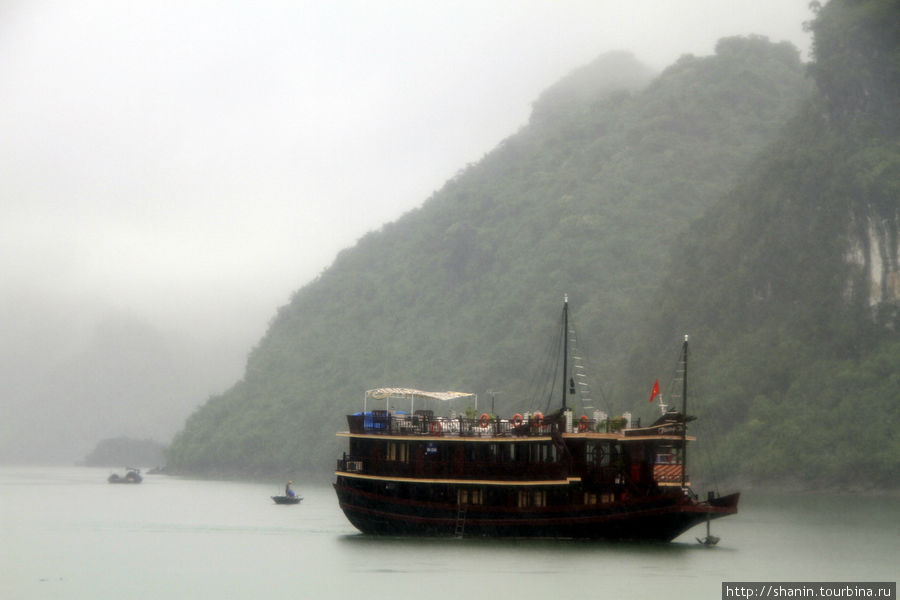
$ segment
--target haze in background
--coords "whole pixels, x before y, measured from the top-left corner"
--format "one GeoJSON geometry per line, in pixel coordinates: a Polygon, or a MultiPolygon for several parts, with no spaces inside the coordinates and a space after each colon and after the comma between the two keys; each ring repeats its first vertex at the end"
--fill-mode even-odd
{"type": "Polygon", "coordinates": [[[607,51],[625,49],[658,70],[685,54],[711,54],[719,37],[754,33],[809,49],[802,22],[810,17],[806,0],[563,1],[297,2],[51,2],[15,0],[0,4],[0,411],[0,462],[70,462],[83,458],[101,438],[125,435],[167,442],[196,406],[241,378],[247,352],[265,331],[268,320],[293,292],[326,268],[340,249],[419,204],[468,163],[474,162],[527,122],[532,100],[560,77],[607,51]]]}

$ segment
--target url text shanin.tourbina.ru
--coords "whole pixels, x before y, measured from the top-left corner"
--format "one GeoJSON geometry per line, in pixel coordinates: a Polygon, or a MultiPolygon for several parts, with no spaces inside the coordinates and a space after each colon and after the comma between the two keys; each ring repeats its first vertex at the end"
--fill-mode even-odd
{"type": "Polygon", "coordinates": [[[896,598],[896,582],[722,582],[722,599],[739,598],[749,599],[754,598],[868,598],[891,599],[896,598]]]}

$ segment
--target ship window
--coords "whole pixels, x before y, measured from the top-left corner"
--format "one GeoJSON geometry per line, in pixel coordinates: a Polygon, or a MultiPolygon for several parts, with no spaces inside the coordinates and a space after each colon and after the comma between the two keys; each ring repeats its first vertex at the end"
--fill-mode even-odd
{"type": "Polygon", "coordinates": [[[655,464],[663,464],[665,465],[678,464],[677,455],[677,450],[672,446],[661,446],[656,449],[655,460],[655,464]]]}
{"type": "Polygon", "coordinates": [[[496,462],[500,455],[500,449],[499,445],[495,443],[491,443],[489,446],[489,456],[492,462],[496,462]]]}
{"type": "Polygon", "coordinates": [[[556,462],[556,448],[551,444],[537,444],[531,446],[531,459],[532,463],[541,463],[556,462]]]}
{"type": "Polygon", "coordinates": [[[532,444],[530,447],[530,455],[531,463],[536,464],[550,462],[555,460],[554,455],[554,449],[552,445],[548,444],[532,444]]]}
{"type": "Polygon", "coordinates": [[[407,443],[390,442],[388,445],[387,460],[401,462],[409,462],[409,447],[407,443]]]}
{"type": "Polygon", "coordinates": [[[610,448],[608,444],[597,445],[596,452],[596,459],[597,463],[601,466],[610,466],[610,448]]]}
{"type": "Polygon", "coordinates": [[[609,446],[610,453],[610,457],[608,462],[602,464],[607,465],[614,465],[620,467],[624,465],[623,458],[623,452],[621,444],[617,444],[609,446]]]}
{"type": "Polygon", "coordinates": [[[483,491],[480,489],[457,489],[457,496],[458,504],[481,505],[483,502],[483,491]]]}
{"type": "Polygon", "coordinates": [[[473,445],[468,448],[468,460],[475,462],[482,462],[488,459],[486,455],[488,449],[482,445],[473,445]]]}
{"type": "Polygon", "coordinates": [[[597,498],[597,494],[593,493],[589,493],[585,492],[584,495],[584,505],[592,505],[597,504],[598,499],[597,498]]]}
{"type": "Polygon", "coordinates": [[[546,506],[546,491],[542,490],[520,490],[518,493],[518,507],[522,508],[531,507],[541,507],[546,506]]]}

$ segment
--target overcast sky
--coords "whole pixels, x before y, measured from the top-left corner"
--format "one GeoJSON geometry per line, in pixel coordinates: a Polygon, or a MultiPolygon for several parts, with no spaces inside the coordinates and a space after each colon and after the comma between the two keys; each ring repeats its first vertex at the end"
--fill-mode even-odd
{"type": "Polygon", "coordinates": [[[801,23],[810,17],[807,0],[429,0],[240,2],[236,1],[0,0],[0,358],[26,362],[78,351],[79,341],[108,310],[138,315],[153,326],[250,350],[279,306],[363,234],[419,205],[465,164],[474,162],[527,122],[531,102],[557,79],[606,51],[625,49],[659,70],[686,53],[709,55],[720,36],[755,33],[809,47],[801,23]]]}

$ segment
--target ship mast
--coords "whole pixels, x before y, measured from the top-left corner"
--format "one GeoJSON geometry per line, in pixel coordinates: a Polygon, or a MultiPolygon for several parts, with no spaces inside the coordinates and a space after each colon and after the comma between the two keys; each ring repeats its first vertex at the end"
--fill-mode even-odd
{"type": "Polygon", "coordinates": [[[683,369],[682,392],[682,398],[683,402],[682,415],[683,422],[682,427],[682,458],[681,481],[681,487],[684,488],[686,483],[687,461],[686,429],[687,419],[687,378],[688,356],[688,335],[685,335],[683,345],[683,369]]]}
{"type": "Polygon", "coordinates": [[[563,351],[563,362],[562,385],[562,409],[566,410],[566,398],[568,374],[567,370],[568,340],[568,297],[566,293],[564,296],[563,321],[563,340],[564,344],[563,351]]]}

